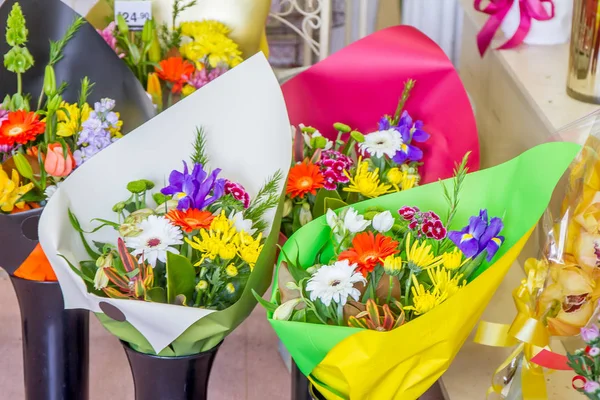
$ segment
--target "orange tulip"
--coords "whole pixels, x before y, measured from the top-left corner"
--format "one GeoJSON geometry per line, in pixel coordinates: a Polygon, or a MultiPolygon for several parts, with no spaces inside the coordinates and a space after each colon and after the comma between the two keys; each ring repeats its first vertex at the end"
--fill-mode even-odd
{"type": "Polygon", "coordinates": [[[56,177],[66,177],[72,172],[76,165],[76,163],[69,148],[66,149],[67,153],[66,155],[60,143],[53,143],[48,145],[48,150],[44,162],[44,168],[49,175],[56,177]]]}

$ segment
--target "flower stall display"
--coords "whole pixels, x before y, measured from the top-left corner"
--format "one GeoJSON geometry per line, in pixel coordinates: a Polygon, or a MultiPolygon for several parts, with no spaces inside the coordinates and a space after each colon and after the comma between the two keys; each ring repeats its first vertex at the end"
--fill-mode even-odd
{"type": "Polygon", "coordinates": [[[282,208],[283,174],[290,162],[290,136],[282,133],[290,128],[279,86],[264,56],[256,55],[216,81],[176,104],[87,162],[60,186],[48,204],[40,222],[40,242],[47,253],[59,279],[67,308],[84,308],[93,311],[108,330],[124,342],[136,383],[136,398],[143,399],[150,392],[156,397],[173,399],[205,398],[210,366],[222,340],[247,317],[256,304],[251,289],[263,294],[270,285],[282,208]],[[100,197],[94,193],[97,187],[110,188],[100,197]],[[161,373],[172,368],[179,374],[161,373]],[[109,161],[114,159],[123,160],[118,164],[109,161]],[[165,130],[172,133],[165,139],[165,130]]]}
{"type": "Polygon", "coordinates": [[[0,20],[6,21],[0,41],[0,52],[3,56],[0,78],[0,265],[8,272],[19,301],[22,324],[24,382],[26,399],[88,399],[88,313],[83,311],[65,311],[61,292],[53,270],[37,241],[39,216],[48,200],[69,175],[134,127],[152,117],[154,108],[136,79],[84,20],[59,0],[49,0],[42,3],[9,0],[0,5],[0,20]],[[83,49],[90,54],[82,57],[83,49]]]}
{"type": "Polygon", "coordinates": [[[244,33],[242,40],[248,45],[246,36],[262,32],[266,18],[266,9],[261,19],[261,4],[252,4],[252,13],[241,20],[235,17],[230,27],[227,23],[230,15],[239,15],[238,7],[216,4],[199,6],[197,0],[175,0],[171,1],[151,1],[156,16],[146,20],[141,30],[135,31],[130,28],[123,15],[114,13],[113,5],[105,3],[103,8],[92,10],[92,14],[104,14],[108,24],[97,30],[110,46],[127,64],[145,87],[159,111],[173,104],[176,100],[189,95],[237,65],[246,57],[255,54],[258,50],[258,38],[249,51],[244,52],[231,35],[236,27],[243,27],[246,20],[252,17],[263,23],[244,33]]]}
{"type": "Polygon", "coordinates": [[[465,153],[470,152],[468,167],[475,171],[479,165],[479,148],[473,112],[462,84],[451,63],[438,46],[423,34],[412,27],[399,26],[380,31],[350,45],[284,83],[282,87],[294,130],[293,163],[288,176],[282,233],[287,237],[313,219],[325,214],[328,208],[334,209],[368,199],[413,188],[419,185],[450,177],[455,163],[460,162],[465,153]]]}
{"type": "Polygon", "coordinates": [[[552,143],[537,147],[506,163],[478,172],[468,173],[466,158],[455,168],[455,178],[360,202],[337,211],[331,211],[300,229],[282,246],[271,302],[260,301],[268,310],[269,321],[301,370],[326,399],[417,398],[442,375],[466,339],[504,276],[518,255],[548,203],[554,187],[580,148],[576,144],[552,143]]]}

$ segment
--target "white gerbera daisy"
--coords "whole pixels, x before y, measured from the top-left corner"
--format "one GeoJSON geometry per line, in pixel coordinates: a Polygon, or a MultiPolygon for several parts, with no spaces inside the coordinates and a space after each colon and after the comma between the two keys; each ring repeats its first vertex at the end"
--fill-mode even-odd
{"type": "Polygon", "coordinates": [[[125,238],[126,246],[133,249],[132,255],[137,256],[143,255],[145,261],[155,268],[158,259],[162,262],[166,262],[167,251],[179,255],[179,250],[171,246],[179,245],[183,243],[182,239],[183,235],[180,228],[173,225],[167,218],[161,216],[151,215],[146,219],[139,223],[137,227],[143,231],[138,236],[125,238]]]}
{"type": "Polygon", "coordinates": [[[366,285],[367,281],[360,272],[355,272],[356,264],[350,264],[348,260],[336,261],[333,265],[321,266],[310,279],[307,284],[306,289],[310,294],[311,301],[315,301],[318,297],[325,306],[329,306],[332,301],[342,305],[346,304],[348,297],[352,297],[356,302],[360,296],[360,291],[354,287],[354,284],[360,282],[366,285]]]}
{"type": "Polygon", "coordinates": [[[403,143],[401,135],[396,129],[390,129],[382,131],[377,131],[364,135],[364,142],[360,143],[359,146],[360,151],[364,154],[365,150],[369,155],[382,158],[386,154],[390,159],[395,156],[396,152],[400,150],[403,143]]]}

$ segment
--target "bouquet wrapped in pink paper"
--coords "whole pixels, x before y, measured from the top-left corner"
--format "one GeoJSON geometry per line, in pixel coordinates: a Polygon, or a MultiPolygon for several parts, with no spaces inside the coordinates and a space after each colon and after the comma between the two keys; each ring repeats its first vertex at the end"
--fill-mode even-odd
{"type": "Polygon", "coordinates": [[[411,27],[397,26],[377,32],[343,49],[286,82],[282,87],[291,122],[294,127],[294,160],[289,174],[282,232],[287,237],[314,218],[323,215],[326,211],[386,194],[406,190],[419,185],[451,177],[454,165],[470,152],[469,170],[477,170],[479,166],[479,146],[474,116],[467,94],[454,67],[441,48],[421,32],[411,27]]]}

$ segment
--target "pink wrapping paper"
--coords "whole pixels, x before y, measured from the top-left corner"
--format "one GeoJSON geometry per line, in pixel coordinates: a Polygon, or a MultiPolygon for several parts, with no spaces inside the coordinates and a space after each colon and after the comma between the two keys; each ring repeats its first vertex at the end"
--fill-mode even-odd
{"type": "Polygon", "coordinates": [[[475,120],[469,99],[458,75],[452,64],[439,46],[417,29],[407,26],[396,26],[379,31],[346,47],[291,79],[282,87],[292,125],[302,124],[313,126],[326,136],[335,139],[332,123],[342,122],[364,133],[368,133],[377,130],[377,122],[382,115],[394,113],[406,80],[413,79],[417,81],[405,108],[414,120],[424,120],[424,129],[432,136],[427,142],[417,144],[424,152],[423,165],[420,169],[423,184],[453,176],[453,164],[460,161],[466,152],[471,151],[469,166],[472,171],[479,168],[479,145],[475,120]]]}

